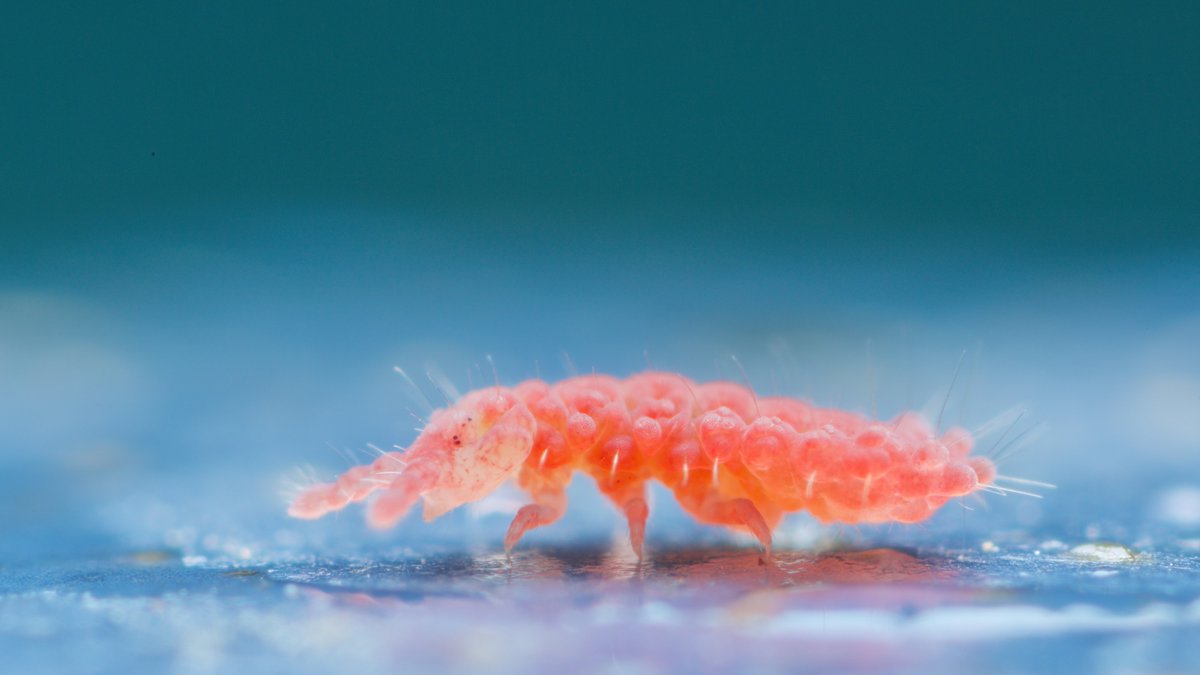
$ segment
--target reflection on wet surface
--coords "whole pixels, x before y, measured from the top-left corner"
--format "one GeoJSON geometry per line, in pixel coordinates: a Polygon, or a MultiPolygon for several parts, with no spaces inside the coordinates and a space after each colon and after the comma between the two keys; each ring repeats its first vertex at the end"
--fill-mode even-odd
{"type": "MultiPolygon", "coordinates": [[[[6,569],[0,579],[0,649],[33,659],[27,641],[85,634],[95,654],[115,639],[130,646],[121,665],[137,670],[204,672],[250,669],[259,661],[285,665],[290,672],[645,672],[749,670],[786,673],[795,667],[842,672],[959,672],[1001,662],[1018,671],[1042,668],[1033,651],[1012,646],[1054,639],[1060,646],[1085,645],[1103,636],[1126,654],[1152,643],[1163,667],[1174,667],[1200,656],[1194,636],[1200,627],[1200,565],[1193,554],[1165,551],[1143,552],[1121,564],[1081,559],[1064,546],[1057,554],[1012,544],[990,545],[985,551],[875,547],[818,552],[780,551],[768,562],[753,548],[658,548],[641,564],[623,547],[526,548],[510,557],[501,554],[387,552],[342,558],[294,554],[248,561],[212,560],[198,565],[183,553],[157,549],[124,553],[82,565],[78,561],[6,569]],[[198,653],[218,660],[196,662],[198,653]]],[[[60,658],[63,669],[87,672],[87,645],[60,658]]]]}
{"type": "Polygon", "coordinates": [[[268,569],[266,577],[333,605],[386,607],[396,602],[493,616],[554,617],[554,622],[576,620],[578,612],[629,614],[630,621],[686,625],[698,616],[747,628],[793,611],[868,610],[904,615],[924,608],[962,604],[984,593],[962,582],[957,563],[943,557],[887,548],[820,553],[784,552],[767,561],[756,551],[732,549],[696,549],[661,552],[641,564],[623,551],[616,552],[593,549],[557,549],[523,552],[516,555],[449,556],[395,561],[290,564],[268,569]]]}
{"type": "Polygon", "coordinates": [[[352,561],[286,565],[269,570],[271,579],[332,591],[405,596],[514,592],[531,588],[546,589],[597,586],[612,592],[647,589],[677,595],[724,596],[768,589],[793,589],[826,585],[869,584],[924,584],[955,579],[959,572],[951,561],[935,556],[918,557],[915,553],[889,548],[864,550],[838,551],[818,554],[782,552],[767,561],[758,551],[701,549],[668,551],[641,562],[626,553],[592,549],[556,549],[522,552],[509,557],[499,553],[477,556],[457,555],[388,561],[352,561]]]}
{"type": "Polygon", "coordinates": [[[638,563],[621,533],[526,542],[509,558],[498,549],[494,521],[467,521],[375,534],[348,520],[304,528],[259,517],[265,507],[245,508],[250,517],[232,517],[199,498],[193,503],[133,501],[112,515],[119,536],[89,539],[56,555],[0,557],[0,650],[15,673],[54,663],[55,672],[94,672],[100,658],[106,671],[194,673],[267,670],[294,673],[339,672],[655,673],[747,670],[767,673],[796,671],[938,673],[992,671],[1184,672],[1200,658],[1200,549],[1193,534],[1154,522],[1133,531],[1100,523],[1083,534],[1060,528],[1027,529],[973,515],[924,528],[823,533],[808,543],[784,536],[769,562],[755,547],[713,537],[703,529],[651,540],[646,561],[638,563]],[[52,647],[69,638],[77,645],[70,651],[52,647]],[[1046,664],[1047,652],[1073,658],[1046,664]]]}

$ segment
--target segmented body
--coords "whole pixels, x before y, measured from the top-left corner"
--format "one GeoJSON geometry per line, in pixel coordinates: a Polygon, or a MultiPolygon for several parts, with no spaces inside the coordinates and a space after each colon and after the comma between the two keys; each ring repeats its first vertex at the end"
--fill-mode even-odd
{"type": "Polygon", "coordinates": [[[729,382],[695,383],[675,373],[645,372],[623,380],[601,375],[577,376],[552,385],[535,379],[510,388],[497,386],[469,393],[448,408],[437,410],[414,443],[404,452],[384,453],[371,464],[352,468],[332,483],[309,487],[291,506],[290,515],[311,519],[383,490],[367,511],[370,524],[381,528],[394,524],[421,497],[428,521],[462,504],[482,498],[513,476],[532,499],[514,518],[504,542],[510,550],[527,530],[555,522],[566,509],[566,488],[576,470],[588,474],[628,520],[632,545],[640,557],[648,510],[645,499],[646,483],[655,479],[671,489],[683,508],[701,522],[750,530],[769,552],[771,533],[784,513],[805,510],[825,522],[919,522],[952,498],[967,495],[993,480],[996,471],[989,459],[970,456],[974,439],[961,428],[939,434],[919,415],[908,412],[887,423],[785,397],[758,398],[748,388],[729,382]]]}

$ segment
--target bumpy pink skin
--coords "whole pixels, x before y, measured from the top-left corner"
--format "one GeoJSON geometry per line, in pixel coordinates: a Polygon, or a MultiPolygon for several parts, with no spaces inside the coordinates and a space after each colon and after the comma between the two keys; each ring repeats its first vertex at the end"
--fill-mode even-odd
{"type": "Polygon", "coordinates": [[[921,416],[909,412],[887,423],[786,398],[757,398],[746,388],[727,382],[697,384],[673,373],[646,372],[621,381],[597,374],[573,378],[552,385],[533,379],[513,388],[495,387],[469,393],[451,407],[437,411],[406,453],[386,453],[369,465],[352,468],[333,483],[309,487],[290,507],[291,516],[312,519],[383,490],[367,511],[370,524],[386,528],[399,520],[418,499],[424,498],[426,520],[487,495],[513,476],[533,501],[518,513],[504,541],[510,550],[527,530],[556,521],[566,508],[565,488],[575,470],[587,472],[629,521],[632,545],[640,557],[646,517],[645,483],[655,479],[672,489],[683,508],[701,521],[751,531],[769,551],[771,530],[785,512],[807,510],[824,522],[912,523],[924,520],[951,498],[967,495],[995,479],[995,468],[988,459],[969,456],[974,442],[967,431],[955,428],[938,435],[921,416]]]}

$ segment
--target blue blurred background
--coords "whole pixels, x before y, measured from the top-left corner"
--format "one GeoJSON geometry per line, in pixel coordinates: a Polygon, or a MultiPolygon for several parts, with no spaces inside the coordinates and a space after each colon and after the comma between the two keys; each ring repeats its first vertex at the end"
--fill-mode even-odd
{"type": "MultiPolygon", "coordinates": [[[[1167,525],[1200,527],[1200,401],[1200,14],[1195,3],[833,5],[676,3],[490,5],[486,3],[249,3],[216,1],[165,5],[38,3],[0,9],[0,373],[0,552],[13,561],[161,546],[200,550],[203,533],[250,527],[243,542],[285,526],[278,489],[294,466],[311,463],[323,477],[346,466],[338,450],[411,441],[413,397],[391,366],[420,375],[433,364],[463,388],[492,380],[490,353],[504,382],[565,376],[564,351],[579,369],[625,375],[651,364],[699,379],[740,377],[728,356],[737,353],[755,387],[890,417],[907,408],[937,409],[966,350],[949,414],[971,428],[1017,406],[1040,435],[1005,471],[1062,485],[1047,503],[994,506],[1020,524],[1074,537],[1101,522],[1116,536],[1165,511],[1154,490],[1182,486],[1186,509],[1167,525]]],[[[587,496],[564,526],[606,538],[617,520],[587,496]]],[[[387,542],[361,528],[357,512],[332,526],[387,542]]],[[[307,540],[314,531],[297,528],[271,545],[307,540]]],[[[479,538],[496,544],[505,518],[479,538]]],[[[431,532],[410,521],[403,537],[431,532]]]]}

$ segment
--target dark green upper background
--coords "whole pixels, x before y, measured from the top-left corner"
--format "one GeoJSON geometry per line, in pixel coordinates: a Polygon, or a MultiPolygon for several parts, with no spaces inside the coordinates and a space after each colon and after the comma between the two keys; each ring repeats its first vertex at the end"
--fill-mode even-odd
{"type": "Polygon", "coordinates": [[[779,212],[836,213],[904,222],[920,235],[968,219],[1034,234],[1049,220],[1069,231],[1138,229],[1144,235],[1187,235],[1200,201],[1200,4],[1095,2],[1047,9],[1043,3],[833,4],[774,3],[720,6],[701,2],[586,6],[576,3],[506,6],[502,3],[201,3],[34,3],[4,10],[0,25],[0,184],[3,227],[77,226],[140,213],[303,202],[401,210],[474,213],[779,212]]]}

